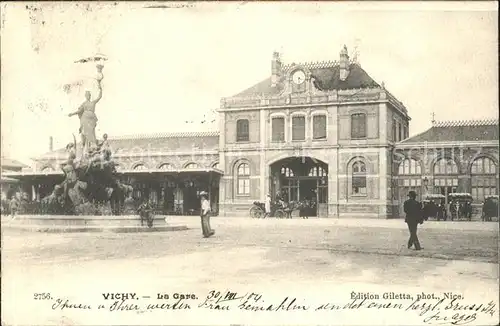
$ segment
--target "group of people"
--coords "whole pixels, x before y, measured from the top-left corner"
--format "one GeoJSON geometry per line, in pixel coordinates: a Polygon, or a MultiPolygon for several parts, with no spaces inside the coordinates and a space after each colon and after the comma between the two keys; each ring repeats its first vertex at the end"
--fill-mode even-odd
{"type": "Polygon", "coordinates": [[[271,216],[276,209],[279,208],[283,210],[286,214],[288,218],[291,218],[291,214],[292,210],[298,209],[300,213],[299,216],[305,219],[316,214],[313,212],[316,208],[316,201],[310,198],[307,198],[299,202],[289,202],[285,200],[286,196],[286,193],[282,191],[277,191],[274,202],[270,193],[267,194],[264,204],[264,209],[265,211],[264,218],[271,216]]]}

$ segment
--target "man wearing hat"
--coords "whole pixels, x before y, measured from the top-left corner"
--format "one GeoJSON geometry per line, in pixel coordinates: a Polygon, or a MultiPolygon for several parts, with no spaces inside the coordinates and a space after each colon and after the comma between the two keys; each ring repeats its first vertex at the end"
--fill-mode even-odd
{"type": "Polygon", "coordinates": [[[409,199],[404,202],[404,211],[406,214],[405,222],[407,223],[409,229],[410,235],[408,242],[408,248],[410,248],[414,245],[416,250],[420,250],[422,249],[419,242],[417,235],[417,228],[418,224],[423,224],[423,219],[421,205],[416,199],[416,194],[414,191],[410,191],[408,195],[409,199]]]}
{"type": "Polygon", "coordinates": [[[203,235],[206,239],[207,238],[215,234],[215,231],[211,229],[210,222],[210,216],[211,210],[210,203],[208,200],[208,194],[204,191],[203,191],[199,194],[201,198],[201,224],[203,235]]]}

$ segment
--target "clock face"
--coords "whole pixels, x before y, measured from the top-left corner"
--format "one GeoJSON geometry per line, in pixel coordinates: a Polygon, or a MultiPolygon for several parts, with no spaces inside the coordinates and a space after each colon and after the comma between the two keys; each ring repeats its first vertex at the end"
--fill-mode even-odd
{"type": "Polygon", "coordinates": [[[305,80],[305,75],[303,71],[299,70],[295,72],[292,77],[294,83],[298,85],[298,84],[302,84],[305,80]]]}

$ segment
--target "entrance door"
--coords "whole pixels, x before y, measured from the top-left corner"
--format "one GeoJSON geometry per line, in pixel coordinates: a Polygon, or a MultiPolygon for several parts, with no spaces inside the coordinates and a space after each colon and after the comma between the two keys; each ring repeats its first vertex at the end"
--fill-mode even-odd
{"type": "Polygon", "coordinates": [[[185,187],[183,196],[184,202],[184,214],[192,215],[196,215],[199,211],[200,207],[200,202],[197,195],[197,189],[194,187],[185,187]]]}
{"type": "Polygon", "coordinates": [[[306,179],[304,178],[300,180],[300,201],[306,201],[311,203],[311,207],[306,209],[308,209],[308,216],[318,216],[318,207],[317,180],[315,179],[306,179]]]}

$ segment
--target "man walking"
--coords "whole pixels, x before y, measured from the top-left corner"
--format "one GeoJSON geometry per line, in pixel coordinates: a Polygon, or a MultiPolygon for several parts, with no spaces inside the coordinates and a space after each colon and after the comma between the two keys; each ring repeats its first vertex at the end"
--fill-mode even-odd
{"type": "Polygon", "coordinates": [[[416,250],[420,250],[422,249],[419,242],[417,235],[417,230],[418,224],[423,224],[423,219],[421,205],[416,199],[416,194],[413,190],[408,193],[409,199],[404,202],[404,211],[406,214],[405,222],[407,223],[409,229],[410,235],[408,242],[408,246],[409,250],[414,244],[416,250]]]}
{"type": "Polygon", "coordinates": [[[207,192],[203,191],[200,193],[201,201],[201,223],[203,235],[206,239],[207,238],[215,234],[215,231],[211,229],[210,222],[210,217],[211,211],[210,202],[208,201],[208,197],[207,192]]]}

